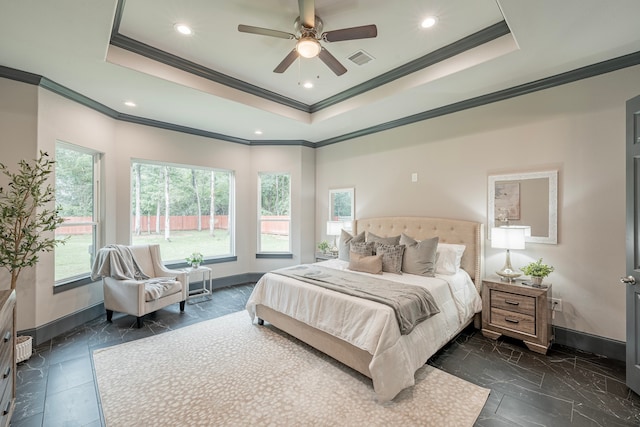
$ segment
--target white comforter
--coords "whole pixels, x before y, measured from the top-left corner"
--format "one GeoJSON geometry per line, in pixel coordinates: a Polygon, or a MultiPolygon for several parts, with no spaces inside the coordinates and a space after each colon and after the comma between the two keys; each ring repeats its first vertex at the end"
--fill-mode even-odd
{"type": "MultiPolygon", "coordinates": [[[[383,273],[384,279],[402,282],[426,287],[430,290],[441,312],[419,324],[409,335],[401,335],[394,312],[390,307],[371,301],[336,292],[280,275],[268,273],[264,275],[256,285],[248,301],[246,308],[254,320],[256,305],[261,304],[346,341],[353,345],[370,353],[373,357],[369,367],[378,401],[383,402],[393,399],[402,389],[415,384],[414,373],[439,349],[458,333],[462,327],[481,309],[481,300],[468,274],[462,270],[455,275],[437,275],[431,278],[408,274],[383,273]]],[[[318,264],[322,266],[344,270],[349,263],[340,260],[330,260],[318,264]]]]}

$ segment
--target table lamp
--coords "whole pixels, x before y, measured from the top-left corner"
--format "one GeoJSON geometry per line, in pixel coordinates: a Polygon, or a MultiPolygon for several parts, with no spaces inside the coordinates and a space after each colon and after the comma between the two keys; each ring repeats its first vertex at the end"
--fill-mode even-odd
{"type": "Polygon", "coordinates": [[[336,237],[340,235],[343,227],[343,222],[341,221],[327,221],[326,235],[328,236],[332,236],[334,237],[332,249],[330,249],[334,252],[337,251],[336,237]]]}
{"type": "Polygon", "coordinates": [[[510,249],[525,249],[525,239],[526,229],[531,227],[517,226],[505,226],[503,227],[496,227],[491,229],[491,247],[494,248],[506,249],[506,258],[505,263],[501,270],[496,272],[503,280],[511,282],[514,279],[522,275],[522,273],[515,271],[511,265],[510,256],[510,249]]]}

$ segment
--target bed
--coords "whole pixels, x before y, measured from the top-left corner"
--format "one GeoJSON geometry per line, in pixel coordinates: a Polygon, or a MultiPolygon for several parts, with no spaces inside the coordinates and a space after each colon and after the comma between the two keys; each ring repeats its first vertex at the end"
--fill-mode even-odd
{"type": "MultiPolygon", "coordinates": [[[[482,223],[452,219],[417,217],[384,217],[356,220],[354,236],[363,231],[383,237],[404,234],[418,241],[438,236],[440,244],[464,245],[465,249],[459,264],[460,268],[455,274],[437,274],[432,278],[409,274],[382,273],[382,278],[427,287],[434,298],[441,312],[421,322],[408,334],[402,335],[392,309],[379,303],[326,289],[272,272],[265,274],[255,286],[246,307],[253,320],[265,321],[308,344],[372,379],[376,399],[380,402],[392,400],[401,390],[415,384],[414,373],[434,354],[467,326],[478,319],[477,313],[481,310],[480,294],[484,235],[482,223]]],[[[350,263],[336,259],[313,264],[331,269],[346,270],[350,263]]]]}

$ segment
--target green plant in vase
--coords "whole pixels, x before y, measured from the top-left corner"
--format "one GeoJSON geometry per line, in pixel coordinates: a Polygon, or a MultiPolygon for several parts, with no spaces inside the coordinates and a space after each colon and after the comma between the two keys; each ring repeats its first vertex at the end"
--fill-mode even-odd
{"type": "Polygon", "coordinates": [[[536,286],[540,286],[544,278],[550,275],[554,271],[554,267],[546,264],[542,264],[542,257],[538,261],[532,262],[525,266],[521,268],[522,272],[526,275],[530,276],[534,285],[536,286]]]}
{"type": "Polygon", "coordinates": [[[193,253],[184,259],[194,268],[198,268],[203,261],[204,257],[203,256],[200,252],[193,252],[193,253]]]}
{"type": "Polygon", "coordinates": [[[327,241],[323,240],[317,246],[317,247],[322,253],[326,253],[330,250],[330,246],[327,241]]]}
{"type": "Polygon", "coordinates": [[[5,164],[0,163],[0,171],[6,178],[8,182],[6,188],[0,187],[0,267],[6,268],[11,276],[10,288],[15,289],[21,272],[24,268],[33,267],[38,263],[40,252],[51,252],[58,244],[65,243],[65,240],[57,239],[53,234],[56,228],[64,222],[60,215],[60,208],[51,206],[55,201],[55,193],[52,185],[48,183],[53,170],[54,161],[50,160],[47,153],[40,151],[39,158],[32,162],[23,160],[18,163],[18,172],[11,172],[5,164]]]}

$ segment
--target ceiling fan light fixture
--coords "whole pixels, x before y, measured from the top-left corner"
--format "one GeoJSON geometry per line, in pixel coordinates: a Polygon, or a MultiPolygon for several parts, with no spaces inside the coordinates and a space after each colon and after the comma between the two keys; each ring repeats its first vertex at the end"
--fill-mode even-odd
{"type": "Polygon", "coordinates": [[[299,55],[305,58],[311,58],[316,57],[320,53],[321,49],[320,42],[319,44],[318,40],[312,37],[303,37],[298,41],[296,45],[296,49],[299,55]]]}

